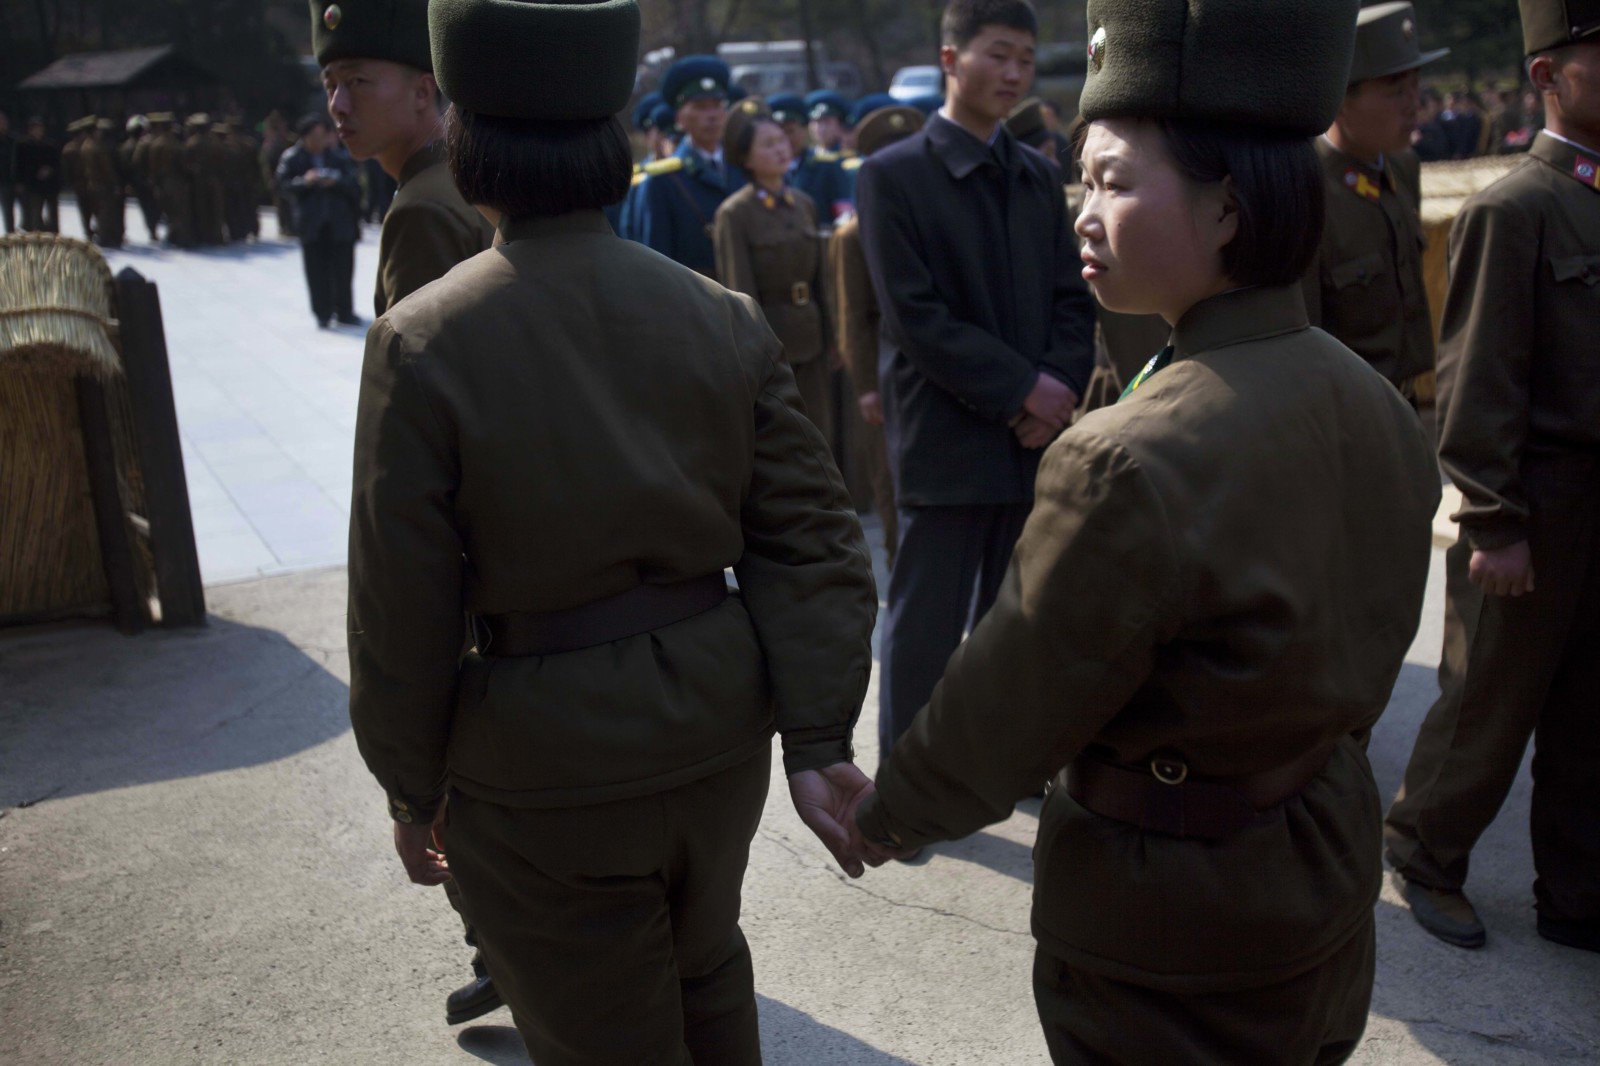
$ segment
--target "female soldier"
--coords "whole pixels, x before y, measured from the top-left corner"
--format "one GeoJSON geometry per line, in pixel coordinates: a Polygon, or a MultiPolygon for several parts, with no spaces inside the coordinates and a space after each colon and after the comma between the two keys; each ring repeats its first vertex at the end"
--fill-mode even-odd
{"type": "Polygon", "coordinates": [[[351,714],[361,754],[388,794],[397,850],[413,880],[435,885],[454,874],[497,984],[534,1059],[543,1066],[632,1062],[742,1064],[760,1061],[750,953],[738,924],[742,876],[768,784],[771,732],[780,731],[796,807],[851,869],[843,804],[868,782],[850,763],[850,733],[866,688],[875,597],[862,535],[823,440],[807,420],[778,343],[753,302],[612,233],[600,211],[628,190],[632,163],[617,113],[632,91],[640,22],[633,0],[543,5],[481,0],[437,0],[429,8],[435,72],[453,106],[447,117],[448,162],[462,195],[499,225],[496,244],[415,293],[375,323],[368,337],[358,414],[350,557],[351,714]],[[470,615],[477,648],[462,657],[462,611],[470,615]],[[729,597],[722,571],[733,567],[741,594],[729,597]],[[440,828],[449,863],[428,842],[440,828]]]}
{"type": "Polygon", "coordinates": [[[1050,447],[1040,471],[1036,501],[997,604],[961,649],[859,809],[859,845],[873,860],[1002,819],[1047,776],[1055,780],[1040,815],[1033,914],[1036,1004],[1056,1063],[1331,1063],[1349,1057],[1364,1030],[1374,971],[1373,907],[1380,885],[1380,806],[1362,740],[1385,706],[1419,619],[1440,479],[1427,441],[1407,403],[1369,365],[1326,334],[1309,328],[1298,281],[1319,244],[1322,184],[1310,138],[1327,128],[1345,90],[1357,0],[1235,0],[1198,6],[1182,0],[1089,0],[1090,72],[1083,97],[1084,275],[1105,307],[1128,313],[1159,313],[1174,326],[1171,341],[1116,404],[1088,415],[1050,447]]]}
{"type": "Polygon", "coordinates": [[[746,100],[735,106],[724,133],[724,154],[730,164],[744,171],[750,183],[727,199],[716,211],[713,235],[718,279],[729,288],[750,295],[759,302],[794,371],[807,414],[826,439],[831,441],[830,361],[824,357],[827,332],[821,300],[823,259],[814,203],[806,194],[787,185],[786,179],[792,157],[790,143],[780,124],[755,100],[746,100]]]}

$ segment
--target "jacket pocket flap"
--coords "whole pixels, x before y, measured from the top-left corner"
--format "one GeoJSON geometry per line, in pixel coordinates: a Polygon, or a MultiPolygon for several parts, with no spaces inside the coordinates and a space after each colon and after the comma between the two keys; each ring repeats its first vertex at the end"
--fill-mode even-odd
{"type": "Polygon", "coordinates": [[[1367,284],[1383,272],[1383,260],[1380,253],[1374,252],[1335,266],[1330,269],[1330,279],[1336,289],[1343,289],[1354,284],[1367,284]]]}
{"type": "Polygon", "coordinates": [[[1579,255],[1581,256],[1548,257],[1555,281],[1559,283],[1571,280],[1581,280],[1591,287],[1600,283],[1600,255],[1579,255]]]}

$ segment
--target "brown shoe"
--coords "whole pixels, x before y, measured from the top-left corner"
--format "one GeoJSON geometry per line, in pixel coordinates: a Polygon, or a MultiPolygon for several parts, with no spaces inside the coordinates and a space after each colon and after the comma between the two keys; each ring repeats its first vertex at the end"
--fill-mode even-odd
{"type": "Polygon", "coordinates": [[[1401,877],[1401,894],[1408,904],[1416,921],[1428,932],[1443,941],[1457,947],[1472,949],[1482,947],[1486,941],[1486,931],[1470,902],[1462,892],[1434,889],[1401,877]]]}

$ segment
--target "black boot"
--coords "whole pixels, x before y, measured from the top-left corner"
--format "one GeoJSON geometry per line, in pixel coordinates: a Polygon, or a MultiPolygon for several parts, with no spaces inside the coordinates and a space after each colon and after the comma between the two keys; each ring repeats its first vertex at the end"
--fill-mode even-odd
{"type": "Polygon", "coordinates": [[[481,961],[474,960],[473,967],[475,976],[473,980],[450,993],[447,998],[447,1024],[456,1025],[478,1018],[502,1006],[503,1002],[499,993],[481,961]]]}

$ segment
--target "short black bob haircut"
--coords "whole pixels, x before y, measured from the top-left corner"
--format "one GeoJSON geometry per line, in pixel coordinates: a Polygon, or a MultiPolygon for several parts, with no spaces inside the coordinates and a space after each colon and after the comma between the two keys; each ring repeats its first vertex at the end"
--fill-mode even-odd
{"type": "Polygon", "coordinates": [[[634,165],[627,135],[616,115],[594,120],[563,121],[514,119],[477,114],[452,105],[446,116],[447,160],[456,184],[467,204],[489,207],[509,219],[534,216],[553,217],[583,210],[599,210],[622,201],[630,189],[634,165]]]}
{"type": "MultiPolygon", "coordinates": [[[[1178,171],[1195,184],[1213,184],[1231,176],[1239,214],[1237,235],[1222,251],[1223,269],[1240,286],[1282,286],[1298,283],[1314,263],[1324,228],[1325,196],[1322,171],[1311,139],[1260,127],[1174,119],[1154,119],[1178,171]]],[[[1074,133],[1074,156],[1080,160],[1089,124],[1082,124],[1074,133]]]]}
{"type": "Polygon", "coordinates": [[[941,40],[943,45],[963,49],[988,26],[995,25],[1026,32],[1038,38],[1038,15],[1029,0],[950,0],[944,10],[941,21],[941,40]]]}
{"type": "Polygon", "coordinates": [[[746,123],[733,141],[724,143],[724,154],[729,163],[747,175],[749,174],[747,162],[759,129],[766,124],[782,131],[782,124],[772,114],[764,114],[746,123]]]}

